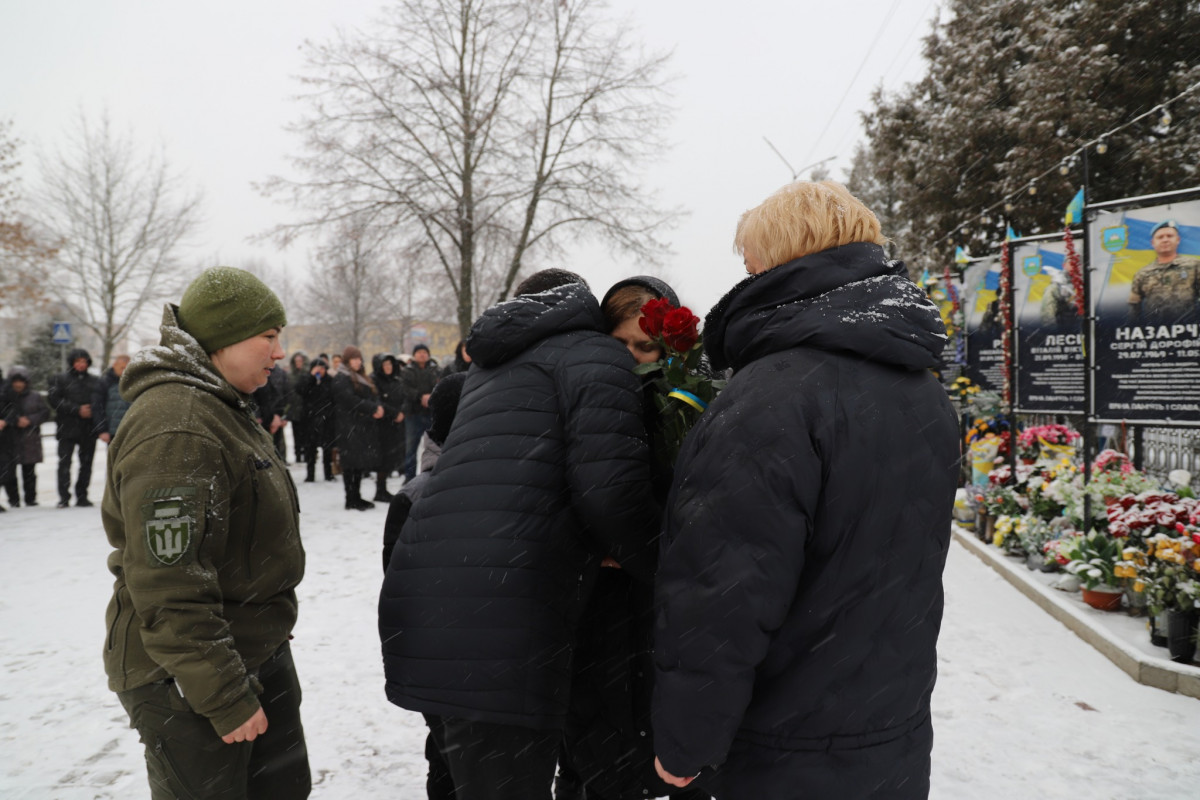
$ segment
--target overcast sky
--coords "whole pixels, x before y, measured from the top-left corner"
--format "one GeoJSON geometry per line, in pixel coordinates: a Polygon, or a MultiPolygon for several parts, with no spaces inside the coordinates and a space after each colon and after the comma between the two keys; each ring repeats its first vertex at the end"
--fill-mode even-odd
{"type": "MultiPolygon", "coordinates": [[[[200,4],[151,0],[0,0],[0,118],[10,118],[24,147],[26,189],[34,182],[34,151],[56,147],[81,109],[93,119],[106,108],[117,130],[131,128],[142,147],[162,145],[170,161],[205,193],[205,219],[189,258],[262,259],[304,276],[310,265],[303,244],[282,251],[270,244],[249,244],[246,238],[293,218],[288,207],[259,196],[250,185],[272,174],[290,174],[286,156],[297,151],[297,141],[283,129],[303,111],[295,100],[303,39],[330,39],[336,27],[361,27],[376,15],[384,0],[209,0],[200,4]]],[[[643,177],[667,206],[681,206],[691,214],[669,237],[675,253],[659,271],[701,316],[744,273],[730,243],[739,214],[791,179],[791,172],[762,139],[767,136],[796,169],[833,155],[832,178],[843,180],[860,133],[859,115],[875,86],[896,90],[922,75],[921,42],[939,8],[934,0],[854,0],[844,2],[612,0],[610,13],[627,17],[650,49],[673,50],[675,122],[667,135],[672,147],[643,177]]],[[[646,271],[645,265],[582,247],[563,265],[583,273],[598,295],[618,278],[646,271]]]]}

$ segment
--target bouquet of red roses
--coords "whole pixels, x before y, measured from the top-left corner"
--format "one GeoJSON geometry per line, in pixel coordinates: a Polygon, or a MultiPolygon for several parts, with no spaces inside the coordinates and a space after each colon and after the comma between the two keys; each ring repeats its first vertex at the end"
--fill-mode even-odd
{"type": "Polygon", "coordinates": [[[713,379],[701,366],[702,340],[698,328],[700,321],[687,307],[674,307],[667,299],[656,299],[648,302],[641,308],[640,328],[662,348],[663,356],[656,362],[638,365],[634,370],[637,375],[645,376],[654,390],[654,400],[658,418],[655,427],[656,451],[668,466],[673,466],[684,438],[726,382],[713,379]]]}

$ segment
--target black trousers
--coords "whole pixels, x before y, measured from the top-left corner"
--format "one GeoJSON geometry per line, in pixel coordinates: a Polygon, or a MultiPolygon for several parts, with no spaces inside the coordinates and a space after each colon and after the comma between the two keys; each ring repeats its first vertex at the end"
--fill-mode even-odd
{"type": "Polygon", "coordinates": [[[81,440],[63,439],[58,440],[58,489],[60,500],[66,502],[70,500],[70,484],[71,460],[76,448],[78,448],[79,469],[75,486],[75,496],[77,501],[87,499],[96,444],[96,438],[87,437],[81,440]]]}
{"type": "Polygon", "coordinates": [[[346,502],[362,501],[361,490],[361,486],[364,470],[359,469],[355,470],[343,469],[342,476],[346,502]]]}
{"type": "Polygon", "coordinates": [[[552,800],[551,790],[562,737],[561,731],[535,729],[442,717],[440,726],[431,726],[431,731],[448,766],[454,783],[456,800],[552,800]]]}
{"type": "Polygon", "coordinates": [[[307,462],[309,449],[312,444],[311,440],[312,438],[311,425],[307,422],[292,420],[291,424],[296,463],[303,463],[307,462]]]}
{"type": "MultiPolygon", "coordinates": [[[[317,455],[318,444],[314,442],[309,442],[306,446],[307,448],[305,452],[307,468],[307,476],[310,480],[315,478],[315,467],[317,455]]],[[[328,479],[332,477],[332,448],[327,445],[320,445],[324,473],[324,477],[328,479]]]]}
{"type": "Polygon", "coordinates": [[[10,504],[14,506],[18,505],[21,495],[20,489],[23,488],[24,500],[26,505],[36,502],[36,464],[14,465],[13,464],[5,483],[5,488],[8,495],[10,504]],[[20,476],[20,487],[18,483],[18,472],[20,476]]]}
{"type": "Polygon", "coordinates": [[[307,752],[300,716],[301,689],[287,642],[258,671],[263,690],[259,698],[268,722],[268,730],[251,742],[224,744],[207,718],[194,712],[170,679],[117,694],[143,742],[152,800],[191,798],[209,800],[302,800],[310,794],[311,782],[307,752]]]}

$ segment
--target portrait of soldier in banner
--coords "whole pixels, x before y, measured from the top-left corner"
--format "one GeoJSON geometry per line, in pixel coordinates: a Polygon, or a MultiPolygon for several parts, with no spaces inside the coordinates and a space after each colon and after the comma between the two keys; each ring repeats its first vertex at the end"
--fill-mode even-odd
{"type": "Polygon", "coordinates": [[[1155,261],[1142,269],[1133,277],[1129,297],[1129,320],[1131,324],[1190,321],[1200,318],[1200,259],[1190,256],[1180,255],[1178,251],[1181,239],[1178,225],[1173,218],[1156,224],[1151,233],[1151,244],[1156,256],[1155,261]]]}

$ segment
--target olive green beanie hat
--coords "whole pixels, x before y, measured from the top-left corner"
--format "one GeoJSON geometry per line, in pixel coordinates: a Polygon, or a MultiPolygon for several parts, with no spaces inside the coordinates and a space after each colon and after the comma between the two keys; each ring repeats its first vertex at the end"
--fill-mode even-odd
{"type": "Polygon", "coordinates": [[[278,297],[258,278],[245,270],[229,267],[213,267],[206,270],[188,286],[179,304],[178,319],[180,327],[195,338],[208,354],[250,338],[272,328],[283,328],[287,323],[284,309],[278,297]]]}

